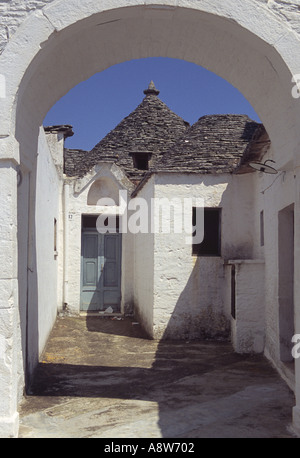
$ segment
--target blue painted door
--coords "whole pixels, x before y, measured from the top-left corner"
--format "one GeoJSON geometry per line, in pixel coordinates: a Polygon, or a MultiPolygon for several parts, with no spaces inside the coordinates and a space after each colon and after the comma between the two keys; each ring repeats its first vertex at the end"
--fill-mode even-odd
{"type": "Polygon", "coordinates": [[[82,254],[81,258],[82,262],[81,289],[81,304],[80,309],[83,311],[105,311],[110,305],[115,313],[120,311],[121,293],[121,234],[118,233],[114,234],[100,234],[97,232],[90,231],[82,233],[82,254]]]}

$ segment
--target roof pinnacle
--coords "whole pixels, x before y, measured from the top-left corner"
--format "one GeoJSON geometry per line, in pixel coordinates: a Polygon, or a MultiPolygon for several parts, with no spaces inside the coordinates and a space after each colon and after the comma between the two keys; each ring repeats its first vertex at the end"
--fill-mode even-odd
{"type": "Polygon", "coordinates": [[[143,91],[146,96],[149,95],[156,95],[156,96],[161,92],[157,90],[152,80],[151,81],[149,84],[148,89],[147,89],[143,91]]]}

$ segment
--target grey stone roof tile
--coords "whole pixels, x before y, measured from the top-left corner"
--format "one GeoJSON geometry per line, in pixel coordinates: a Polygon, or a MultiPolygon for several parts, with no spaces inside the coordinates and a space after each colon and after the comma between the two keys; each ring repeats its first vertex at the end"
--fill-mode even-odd
{"type": "Polygon", "coordinates": [[[65,174],[70,177],[82,177],[95,165],[102,161],[112,161],[122,168],[128,177],[133,183],[138,184],[147,173],[167,171],[174,172],[203,173],[217,174],[224,173],[244,173],[252,171],[246,164],[251,160],[260,160],[266,152],[270,142],[263,125],[252,120],[246,115],[223,114],[219,115],[205,115],[191,126],[180,117],[169,109],[158,97],[159,92],[152,81],[144,92],[145,97],[139,106],[130,114],[126,117],[93,148],[90,152],[77,149],[65,149],[64,166],[65,174]],[[150,154],[149,171],[139,170],[134,167],[133,154],[145,153],[150,154]]]}
{"type": "MultiPolygon", "coordinates": [[[[159,92],[151,81],[149,88],[144,91],[145,97],[139,106],[125,118],[94,147],[85,157],[85,162],[81,164],[76,164],[75,168],[71,165],[69,160],[65,168],[67,174],[74,173],[81,175],[85,174],[90,169],[99,161],[110,159],[115,161],[117,165],[123,168],[127,175],[134,180],[140,180],[144,172],[134,168],[133,164],[132,153],[150,153],[152,156],[151,164],[156,162],[154,156],[162,154],[167,151],[186,130],[190,126],[182,118],[170,110],[165,103],[160,100],[157,96],[159,92]]],[[[73,160],[77,162],[78,155],[73,153],[73,160]]],[[[68,151],[67,155],[70,160],[70,155],[68,151]]]]}
{"type": "MultiPolygon", "coordinates": [[[[262,125],[252,120],[246,115],[224,115],[206,115],[202,117],[186,131],[169,151],[163,155],[159,163],[157,163],[157,171],[173,171],[201,173],[231,173],[238,170],[242,166],[245,159],[245,154],[250,155],[250,145],[252,148],[258,132],[261,134],[265,131],[262,125]]],[[[258,150],[256,155],[252,150],[251,156],[252,160],[261,156],[258,150]]]]}

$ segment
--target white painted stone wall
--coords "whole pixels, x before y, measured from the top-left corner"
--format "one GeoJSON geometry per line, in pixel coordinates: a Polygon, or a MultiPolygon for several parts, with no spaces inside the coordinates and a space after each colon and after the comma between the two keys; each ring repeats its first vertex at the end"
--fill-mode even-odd
{"type": "MultiPolygon", "coordinates": [[[[137,233],[134,237],[134,305],[136,315],[144,329],[150,337],[155,337],[153,331],[153,322],[154,290],[154,235],[151,231],[151,224],[148,227],[148,233],[137,233]]],[[[143,199],[149,204],[154,196],[154,177],[152,176],[140,191],[136,197],[143,199]]],[[[151,214],[148,213],[149,217],[148,222],[150,222],[151,214]]]]}
{"type": "Polygon", "coordinates": [[[230,285],[231,277],[231,267],[235,266],[235,317],[231,319],[231,338],[233,346],[236,352],[241,353],[261,353],[264,351],[265,337],[265,301],[264,294],[265,290],[264,273],[264,260],[247,259],[249,260],[241,260],[229,261],[225,269],[230,269],[228,273],[228,286],[230,285]]]}
{"type": "Polygon", "coordinates": [[[62,213],[61,209],[62,187],[61,177],[54,163],[52,155],[60,152],[62,158],[63,138],[58,139],[56,134],[45,134],[42,127],[40,131],[37,164],[36,212],[36,228],[37,256],[37,295],[38,312],[37,316],[38,322],[38,343],[39,355],[43,350],[56,318],[58,309],[61,305],[61,270],[60,266],[63,258],[63,246],[59,236],[62,226],[62,213]],[[56,252],[54,249],[54,218],[57,222],[57,243],[56,252]],[[52,148],[52,154],[47,140],[47,137],[52,148]]]}
{"type": "MultiPolygon", "coordinates": [[[[280,358],[279,329],[279,303],[278,299],[279,277],[278,254],[278,212],[296,202],[296,192],[297,186],[296,173],[283,167],[279,170],[277,175],[269,175],[257,172],[255,175],[255,208],[253,216],[253,220],[255,224],[256,241],[255,246],[255,258],[265,259],[265,286],[264,290],[265,302],[265,347],[264,351],[267,357],[272,361],[279,371],[289,384],[291,388],[294,388],[295,382],[295,377],[294,372],[281,362],[280,358]],[[264,246],[260,246],[260,221],[260,213],[262,209],[264,212],[264,246]]],[[[271,148],[266,158],[274,159],[274,154],[271,148]]],[[[297,297],[295,294],[295,310],[297,306],[297,297]]],[[[295,268],[295,279],[299,276],[295,268]]]]}
{"type": "MultiPolygon", "coordinates": [[[[223,273],[222,261],[220,257],[203,258],[192,256],[192,246],[186,243],[187,234],[170,234],[156,233],[154,241],[154,333],[157,338],[192,338],[212,336],[214,332],[226,332],[226,319],[222,320],[223,308],[222,298],[219,292],[223,273]]],[[[210,176],[206,178],[189,175],[180,176],[179,174],[165,175],[160,174],[156,177],[155,190],[155,199],[165,198],[169,199],[176,198],[182,200],[187,197],[197,197],[204,198],[206,206],[219,206],[227,186],[226,178],[216,179],[210,176]]],[[[176,223],[174,212],[171,216],[171,221],[176,223]]]]}
{"type": "MultiPolygon", "coordinates": [[[[172,234],[154,233],[154,335],[158,338],[224,338],[229,334],[230,320],[230,309],[228,304],[224,299],[226,288],[224,268],[224,261],[231,258],[244,259],[251,257],[253,245],[252,228],[253,195],[252,190],[252,175],[235,176],[229,175],[216,176],[208,175],[198,176],[194,175],[166,174],[161,173],[155,177],[155,190],[154,197],[158,199],[169,198],[203,198],[205,207],[222,207],[221,257],[202,257],[192,256],[192,250],[191,245],[186,243],[186,234],[172,234]]],[[[170,221],[174,223],[174,212],[170,221]]]]}
{"type": "MultiPolygon", "coordinates": [[[[9,0],[0,2],[0,50],[4,49],[7,43],[13,36],[19,27],[29,14],[35,11],[40,10],[44,7],[49,4],[55,3],[55,0],[9,0]]],[[[298,18],[299,10],[299,2],[290,0],[286,1],[280,0],[251,0],[259,6],[263,6],[277,16],[279,20],[289,25],[296,33],[300,34],[300,27],[298,18]]]]}
{"type": "Polygon", "coordinates": [[[19,416],[17,410],[18,396],[20,393],[18,384],[21,366],[22,362],[19,358],[19,352],[21,348],[19,327],[20,321],[18,311],[15,306],[18,301],[17,259],[16,254],[17,250],[15,237],[17,229],[17,209],[13,202],[16,198],[17,180],[17,175],[16,164],[10,161],[0,161],[0,168],[1,173],[0,188],[0,207],[2,211],[2,215],[0,226],[1,239],[0,240],[1,263],[0,278],[0,437],[13,437],[17,435],[18,431],[18,420],[19,416]]]}

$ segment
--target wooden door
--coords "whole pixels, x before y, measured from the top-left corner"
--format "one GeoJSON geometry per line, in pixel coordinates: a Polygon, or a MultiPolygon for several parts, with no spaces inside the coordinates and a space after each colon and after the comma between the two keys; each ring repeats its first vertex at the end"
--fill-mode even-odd
{"type": "Polygon", "coordinates": [[[100,234],[96,232],[87,231],[82,234],[81,291],[81,304],[80,309],[83,311],[105,311],[108,307],[112,308],[114,312],[120,312],[121,292],[121,234],[118,233],[114,234],[100,234]]]}

